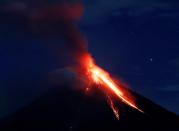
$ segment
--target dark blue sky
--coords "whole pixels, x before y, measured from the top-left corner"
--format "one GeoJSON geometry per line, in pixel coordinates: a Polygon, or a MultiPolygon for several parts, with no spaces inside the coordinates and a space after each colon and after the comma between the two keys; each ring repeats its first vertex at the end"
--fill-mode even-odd
{"type": "Polygon", "coordinates": [[[179,103],[179,39],[179,11],[178,9],[179,5],[178,1],[158,1],[160,0],[152,1],[137,0],[135,3],[131,0],[123,1],[111,0],[113,1],[97,1],[92,4],[87,6],[87,14],[84,18],[85,23],[83,27],[89,41],[89,48],[100,65],[111,71],[115,75],[119,76],[130,85],[132,89],[168,109],[177,113],[179,113],[179,107],[177,103],[179,103]],[[94,11],[90,11],[92,7],[94,11]],[[91,12],[95,14],[94,16],[91,12]]]}
{"type": "MultiPolygon", "coordinates": [[[[141,94],[171,111],[175,112],[179,114],[179,48],[179,18],[178,1],[163,1],[159,0],[153,1],[146,1],[138,0],[134,2],[131,0],[111,0],[110,2],[106,0],[95,0],[97,1],[85,2],[86,12],[82,20],[79,24],[79,28],[85,35],[88,41],[89,50],[95,58],[97,63],[116,76],[123,80],[135,91],[141,94]]],[[[47,38],[34,36],[25,30],[24,29],[23,24],[15,23],[6,24],[6,26],[1,22],[0,46],[0,100],[1,108],[0,117],[6,115],[31,101],[45,92],[48,88],[44,82],[47,80],[49,72],[61,67],[63,64],[62,53],[57,57],[58,51],[53,49],[58,46],[59,52],[64,49],[63,42],[58,38],[47,38]]]]}

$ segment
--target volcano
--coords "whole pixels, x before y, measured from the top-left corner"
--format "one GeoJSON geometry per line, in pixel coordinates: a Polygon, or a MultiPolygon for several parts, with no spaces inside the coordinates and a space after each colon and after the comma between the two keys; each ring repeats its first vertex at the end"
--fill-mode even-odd
{"type": "Polygon", "coordinates": [[[135,96],[140,107],[145,113],[140,112],[131,108],[123,103],[116,106],[120,106],[120,119],[118,120],[114,117],[113,113],[103,97],[105,96],[101,94],[101,91],[97,90],[89,95],[84,95],[84,93],[76,92],[70,87],[66,85],[61,85],[51,89],[51,91],[42,96],[38,99],[27,106],[1,120],[0,127],[0,131],[37,131],[41,130],[56,131],[66,131],[70,130],[79,131],[97,131],[95,130],[104,131],[104,130],[111,131],[129,131],[133,130],[138,131],[179,131],[179,117],[173,113],[168,111],[154,103],[138,94],[133,92],[134,97],[135,96]]]}
{"type": "MultiPolygon", "coordinates": [[[[12,114],[0,121],[0,131],[37,131],[41,130],[56,131],[66,131],[70,130],[79,131],[94,131],[98,130],[101,131],[105,130],[112,131],[126,131],[130,130],[143,131],[179,131],[179,117],[138,94],[130,91],[133,95],[139,108],[130,103],[123,98],[124,103],[119,101],[115,104],[120,110],[119,121],[115,118],[113,113],[106,101],[104,93],[93,85],[96,90],[91,94],[86,94],[74,91],[72,87],[66,84],[54,87],[50,86],[50,91],[38,99],[27,106],[12,114]],[[139,111],[129,107],[128,105],[131,105],[137,109],[141,109],[144,113],[139,112],[139,111]]],[[[86,47],[86,41],[74,24],[79,20],[83,13],[83,5],[78,2],[72,6],[68,4],[52,6],[34,8],[28,6],[24,3],[8,5],[3,8],[0,12],[1,20],[1,27],[3,30],[3,34],[9,34],[10,30],[5,29],[11,27],[11,33],[16,36],[19,30],[23,35],[25,31],[28,34],[40,36],[56,36],[60,34],[67,39],[68,46],[72,57],[80,68],[80,71],[87,68],[95,81],[106,85],[110,89],[120,98],[122,96],[111,79],[105,73],[94,66],[86,63],[81,57],[89,53],[86,47]]]]}

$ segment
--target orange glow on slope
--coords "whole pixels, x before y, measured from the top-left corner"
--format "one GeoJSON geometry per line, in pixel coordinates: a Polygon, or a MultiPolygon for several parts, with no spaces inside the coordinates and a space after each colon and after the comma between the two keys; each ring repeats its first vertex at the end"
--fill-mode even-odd
{"type": "MultiPolygon", "coordinates": [[[[129,97],[125,95],[128,95],[126,94],[121,90],[120,89],[119,85],[117,85],[107,72],[102,69],[93,63],[92,59],[89,63],[88,73],[92,78],[92,79],[95,83],[103,85],[104,86],[100,86],[110,90],[114,94],[121,100],[129,106],[143,113],[143,111],[137,107],[133,101],[126,97],[129,97]]],[[[118,114],[116,109],[114,107],[112,101],[110,103],[111,107],[113,110],[113,111],[117,117],[118,119],[118,114]]]]}

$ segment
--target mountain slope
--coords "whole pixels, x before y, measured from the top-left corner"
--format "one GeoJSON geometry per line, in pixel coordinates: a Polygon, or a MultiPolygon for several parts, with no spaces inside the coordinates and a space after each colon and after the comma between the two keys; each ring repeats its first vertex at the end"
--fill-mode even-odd
{"type": "Polygon", "coordinates": [[[0,128],[3,131],[9,130],[18,131],[37,131],[41,130],[56,131],[64,131],[68,130],[83,131],[107,130],[112,131],[126,131],[130,130],[147,131],[169,131],[179,131],[179,117],[148,100],[138,94],[134,93],[134,95],[138,101],[138,103],[145,113],[144,114],[130,108],[123,103],[119,103],[119,107],[121,112],[119,121],[115,118],[110,108],[103,97],[103,95],[98,90],[92,95],[85,95],[79,92],[75,92],[70,87],[64,86],[54,88],[45,95],[41,97],[37,100],[32,103],[28,106],[13,114],[1,121],[0,128]]]}

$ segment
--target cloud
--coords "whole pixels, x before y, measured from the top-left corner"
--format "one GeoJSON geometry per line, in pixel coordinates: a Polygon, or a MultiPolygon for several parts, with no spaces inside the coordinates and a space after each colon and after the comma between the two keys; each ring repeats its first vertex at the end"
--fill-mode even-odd
{"type": "MultiPolygon", "coordinates": [[[[158,10],[178,10],[179,5],[179,1],[173,0],[169,1],[169,0],[131,0],[94,0],[92,2],[90,1],[85,1],[86,12],[84,18],[84,20],[86,23],[100,22],[105,19],[109,17],[108,16],[124,13],[128,13],[128,15],[138,15],[143,14],[147,12],[152,12],[158,10]]],[[[161,14],[165,14],[167,12],[161,12],[161,14]]]]}
{"type": "Polygon", "coordinates": [[[61,86],[64,85],[69,87],[75,90],[81,90],[86,89],[83,87],[86,87],[87,81],[85,78],[80,76],[80,75],[70,68],[63,68],[61,69],[56,70],[52,72],[51,72],[49,76],[49,80],[50,84],[57,86],[61,86]]]}

